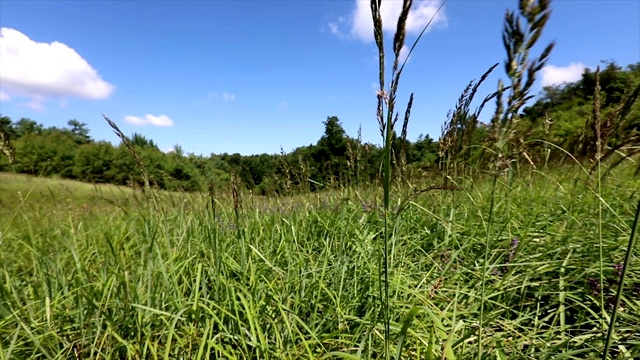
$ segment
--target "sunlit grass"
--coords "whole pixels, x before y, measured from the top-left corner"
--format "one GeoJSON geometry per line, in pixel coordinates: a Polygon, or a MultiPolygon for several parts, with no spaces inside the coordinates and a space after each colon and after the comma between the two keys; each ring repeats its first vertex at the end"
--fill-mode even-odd
{"type": "MultiPolygon", "coordinates": [[[[353,189],[277,199],[244,196],[241,218],[247,263],[242,267],[232,198],[221,196],[214,219],[204,195],[175,194],[160,196],[160,210],[141,200],[132,201],[133,191],[102,192],[102,200],[83,184],[2,174],[12,190],[0,193],[4,205],[16,190],[43,194],[2,208],[9,214],[21,206],[22,221],[11,223],[0,240],[0,353],[3,358],[318,358],[335,351],[363,358],[380,358],[383,353],[383,324],[377,319],[379,304],[377,251],[383,225],[382,213],[375,208],[377,192],[353,189]],[[68,192],[65,212],[58,208],[64,192],[68,192]],[[95,212],[85,211],[82,204],[94,201],[95,212]]],[[[604,344],[600,313],[610,314],[618,271],[613,265],[623,262],[640,181],[619,169],[603,183],[600,200],[572,171],[533,172],[510,185],[500,177],[496,185],[493,223],[489,238],[489,260],[482,294],[483,265],[491,187],[491,179],[459,179],[460,191],[428,191],[417,197],[391,226],[394,235],[389,245],[389,285],[391,332],[396,337],[409,310],[418,309],[407,332],[403,352],[404,358],[467,358],[475,356],[481,296],[485,296],[483,358],[592,358],[600,355],[604,344]],[[598,225],[602,227],[603,254],[609,260],[605,269],[605,289],[599,289],[598,225]],[[600,309],[600,290],[604,293],[607,309],[600,309]],[[602,221],[598,224],[598,200],[602,205],[602,221]]],[[[640,274],[637,255],[632,254],[612,347],[614,353],[628,357],[640,356],[640,274]]],[[[400,195],[390,201],[392,209],[400,203],[400,195]]],[[[392,354],[399,342],[392,338],[392,354]]]]}

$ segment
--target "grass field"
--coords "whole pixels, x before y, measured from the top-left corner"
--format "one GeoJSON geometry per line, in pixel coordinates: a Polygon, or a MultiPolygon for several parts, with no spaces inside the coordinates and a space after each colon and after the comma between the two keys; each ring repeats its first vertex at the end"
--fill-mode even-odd
{"type": "MultiPolygon", "coordinates": [[[[132,190],[2,173],[0,183],[0,359],[157,359],[250,358],[260,359],[379,358],[383,349],[378,276],[382,223],[379,189],[363,188],[270,199],[244,195],[237,217],[230,196],[218,197],[212,210],[209,195],[156,193],[155,202],[132,190]]],[[[473,176],[456,181],[461,190],[432,190],[403,201],[411,191],[406,185],[392,191],[392,207],[407,206],[394,220],[389,259],[392,351],[410,359],[581,359],[601,357],[620,272],[630,234],[640,187],[640,179],[621,167],[607,177],[599,190],[579,168],[560,171],[531,171],[513,178],[473,176]]],[[[640,260],[635,252],[631,258],[612,342],[612,358],[640,358],[640,260]]],[[[434,178],[413,190],[442,182],[434,178]]]]}

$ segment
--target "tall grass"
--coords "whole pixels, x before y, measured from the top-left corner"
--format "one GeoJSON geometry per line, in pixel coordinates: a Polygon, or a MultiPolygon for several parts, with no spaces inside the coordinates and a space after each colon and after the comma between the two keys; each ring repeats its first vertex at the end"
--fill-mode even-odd
{"type": "MultiPolygon", "coordinates": [[[[391,354],[390,349],[391,332],[390,317],[389,278],[389,242],[392,237],[390,226],[390,198],[392,182],[392,145],[396,134],[395,127],[398,117],[396,110],[396,97],[403,70],[407,60],[422,36],[442,7],[444,2],[432,17],[414,42],[405,59],[400,64],[401,52],[405,44],[407,20],[413,4],[413,0],[403,0],[402,9],[399,16],[393,42],[393,51],[394,57],[391,80],[387,88],[385,77],[386,64],[384,34],[383,29],[381,8],[382,0],[371,0],[370,4],[373,23],[374,38],[378,49],[379,67],[378,79],[379,87],[377,94],[377,119],[383,140],[383,162],[382,166],[383,188],[383,202],[384,226],[380,259],[382,276],[380,282],[380,298],[384,328],[384,353],[386,359],[390,359],[391,354]]],[[[402,129],[402,139],[406,140],[407,130],[413,98],[413,94],[411,94],[405,113],[402,129]]],[[[402,153],[398,162],[402,163],[402,153]]],[[[404,326],[403,332],[407,331],[408,327],[404,326]]],[[[404,334],[399,338],[404,339],[404,334]]]]}
{"type": "MultiPolygon", "coordinates": [[[[449,122],[451,148],[445,149],[453,166],[444,168],[447,184],[432,185],[444,179],[440,174],[413,181],[410,188],[392,180],[394,165],[402,167],[402,154],[391,154],[397,118],[396,96],[404,66],[399,56],[405,41],[405,27],[412,1],[404,1],[393,42],[394,56],[390,84],[385,83],[385,49],[379,0],[370,1],[379,61],[378,119],[384,148],[382,189],[362,186],[295,195],[290,189],[293,175],[284,163],[286,196],[267,198],[244,194],[234,175],[229,191],[192,194],[159,192],[150,188],[143,162],[137,162],[146,191],[142,194],[45,179],[30,184],[14,175],[0,175],[0,359],[211,359],[316,359],[321,358],[376,359],[402,358],[447,359],[465,358],[531,359],[640,358],[640,269],[633,248],[640,207],[634,208],[640,181],[627,164],[613,167],[605,181],[599,174],[593,187],[594,175],[578,163],[554,169],[522,171],[529,163],[514,130],[519,108],[523,105],[536,73],[549,55],[551,44],[535,62],[528,55],[548,17],[548,1],[520,1],[520,13],[531,26],[523,30],[515,12],[507,13],[504,33],[510,83],[486,97],[479,109],[471,113],[470,106],[477,89],[494,67],[464,91],[449,122]],[[494,98],[497,102],[492,128],[491,173],[470,169],[467,145],[482,106],[494,98]]],[[[136,159],[138,155],[116,124],[105,117],[136,159]]],[[[413,96],[409,98],[400,137],[405,139],[413,96]]],[[[353,153],[354,173],[358,155],[353,153]]]]}
{"type": "MultiPolygon", "coordinates": [[[[27,358],[321,358],[340,353],[363,359],[385,358],[384,325],[379,320],[378,260],[379,232],[385,218],[381,211],[363,208],[358,194],[365,202],[374,203],[377,191],[342,191],[280,199],[255,198],[243,203],[242,227],[246,253],[244,265],[232,196],[221,194],[216,197],[216,217],[211,216],[209,197],[158,193],[159,212],[146,201],[130,202],[124,197],[111,197],[119,207],[101,200],[97,191],[94,206],[110,210],[86,212],[75,199],[66,200],[56,186],[36,200],[18,199],[16,220],[3,232],[0,247],[0,358],[27,358]]],[[[600,355],[604,346],[601,330],[601,292],[606,297],[605,312],[611,313],[619,284],[625,283],[611,341],[611,355],[631,358],[639,355],[640,276],[637,257],[620,245],[630,239],[634,210],[629,200],[640,183],[630,175],[633,169],[618,168],[599,197],[583,196],[588,184],[575,182],[571,171],[532,173],[531,177],[514,179],[510,184],[500,177],[493,191],[492,178],[461,180],[459,196],[449,192],[425,192],[413,199],[391,226],[393,233],[389,246],[389,325],[392,335],[388,350],[405,358],[468,358],[478,356],[477,341],[482,341],[482,358],[592,358],[600,355]],[[604,289],[598,285],[599,264],[588,243],[598,224],[598,201],[602,202],[602,248],[608,259],[604,289]],[[486,298],[484,337],[477,337],[481,298],[486,298]],[[494,190],[494,206],[491,230],[486,215],[494,190]],[[624,280],[613,266],[623,262],[628,257],[624,280]],[[481,260],[488,253],[486,269],[481,260]]],[[[16,192],[2,190],[3,202],[18,196],[16,192]]],[[[392,209],[403,199],[391,195],[392,209]]]]}
{"type": "Polygon", "coordinates": [[[631,260],[631,256],[633,252],[635,241],[635,235],[637,230],[640,217],[640,200],[637,206],[633,223],[631,226],[631,232],[625,255],[624,261],[618,265],[619,273],[619,278],[617,290],[610,320],[608,325],[608,329],[605,341],[605,347],[603,352],[602,359],[605,360],[608,358],[611,345],[616,324],[616,319],[620,306],[626,277],[628,269],[632,265],[631,260]]]}

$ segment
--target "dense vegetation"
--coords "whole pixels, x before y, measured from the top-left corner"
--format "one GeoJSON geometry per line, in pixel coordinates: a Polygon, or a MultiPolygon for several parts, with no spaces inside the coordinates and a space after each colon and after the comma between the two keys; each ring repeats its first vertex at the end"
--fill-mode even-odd
{"type": "MultiPolygon", "coordinates": [[[[325,132],[315,145],[303,146],[288,154],[265,154],[246,156],[238,154],[212,154],[208,157],[192,154],[185,154],[180,146],[167,153],[162,152],[154,141],[136,132],[128,138],[147,169],[151,185],[159,189],[197,191],[206,189],[209,181],[218,186],[228,186],[231,174],[236,173],[245,188],[253,190],[260,194],[282,192],[284,188],[294,186],[314,189],[318,186],[341,185],[371,181],[376,178],[381,157],[380,148],[372,144],[364,144],[359,140],[347,136],[338,118],[332,115],[325,120],[325,132]]],[[[90,137],[87,125],[76,120],[69,120],[67,128],[45,128],[33,120],[24,118],[14,122],[6,116],[0,119],[11,143],[15,148],[15,162],[11,165],[6,157],[0,160],[0,170],[33,175],[54,176],[94,183],[109,183],[119,185],[143,183],[138,174],[136,161],[124,143],[115,146],[105,141],[96,141],[90,137]]],[[[437,151],[437,143],[427,136],[413,143],[407,141],[409,162],[423,166],[433,164],[437,151]]]]}
{"type": "Polygon", "coordinates": [[[371,0],[374,32],[381,62],[377,115],[383,142],[379,147],[348,136],[335,115],[325,119],[325,131],[316,144],[279,154],[198,156],[177,150],[166,154],[142,134],[124,135],[112,120],[105,118],[122,142],[117,145],[92,139],[85,124],[72,119],[64,129],[46,128],[32,120],[2,118],[0,172],[0,359],[175,359],[236,358],[267,359],[334,358],[401,359],[531,359],[640,358],[640,269],[633,242],[640,212],[638,201],[640,138],[640,63],[623,68],[610,61],[574,83],[545,88],[533,105],[526,106],[536,73],[544,66],[554,45],[549,43],[538,58],[530,54],[549,16],[549,1],[519,1],[519,12],[506,12],[503,40],[507,51],[506,80],[472,112],[471,104],[481,85],[498,64],[467,86],[447,118],[438,143],[426,136],[413,143],[407,140],[407,127],[413,96],[409,99],[401,131],[397,132],[396,88],[403,68],[398,61],[411,1],[405,0],[394,42],[395,61],[388,93],[385,88],[384,49],[379,1],[371,0]],[[496,99],[495,113],[486,125],[478,121],[483,106],[496,99]],[[115,185],[143,186],[143,193],[115,185]]]}
{"type": "MultiPolygon", "coordinates": [[[[377,257],[382,222],[377,191],[350,189],[282,198],[267,198],[245,195],[236,218],[232,196],[219,194],[212,209],[210,199],[201,195],[157,193],[159,208],[150,205],[140,193],[108,186],[4,174],[0,174],[0,227],[5,232],[0,240],[0,353],[7,359],[80,359],[229,358],[314,359],[335,350],[380,359],[382,328],[378,321],[377,257]]],[[[599,196],[583,182],[575,182],[572,170],[535,173],[510,183],[505,176],[492,191],[491,180],[468,177],[459,181],[460,191],[430,191],[416,197],[395,225],[390,280],[392,330],[397,335],[410,308],[420,307],[407,335],[403,358],[447,358],[470,359],[476,354],[481,295],[487,296],[483,358],[522,359],[566,358],[578,359],[595,358],[602,348],[603,324],[611,310],[633,212],[632,198],[640,182],[620,167],[599,196]],[[600,225],[605,254],[604,287],[600,286],[598,231],[600,225]],[[482,283],[484,243],[490,240],[484,292],[482,283]],[[496,205],[491,219],[487,216],[493,190],[496,205]],[[599,204],[604,204],[601,221],[597,218],[599,204]]],[[[614,354],[631,358],[640,356],[640,272],[633,256],[614,343],[614,354]]],[[[409,194],[404,190],[391,198],[397,205],[409,194]]],[[[424,187],[439,179],[430,178],[414,185],[424,187]]]]}
{"type": "MultiPolygon", "coordinates": [[[[178,145],[173,152],[163,153],[153,141],[136,132],[129,138],[148,170],[151,184],[159,189],[197,191],[206,190],[208,182],[227,188],[232,173],[236,174],[244,187],[260,194],[283,193],[287,189],[314,190],[322,186],[370,183],[378,179],[382,155],[380,146],[369,143],[363,144],[359,137],[347,136],[337,116],[330,116],[324,121],[325,131],[316,144],[300,147],[289,153],[243,156],[239,154],[212,154],[208,156],[185,154],[178,145]]],[[[119,185],[140,183],[135,160],[123,143],[115,146],[109,142],[92,140],[86,124],[76,120],[69,120],[67,128],[45,127],[33,120],[25,118],[15,121],[5,116],[0,121],[15,149],[15,162],[11,166],[4,156],[0,162],[0,170],[35,175],[54,176],[94,183],[109,183],[119,185]]],[[[534,164],[563,160],[569,153],[583,160],[589,159],[591,145],[590,126],[595,85],[595,73],[587,68],[579,81],[563,85],[546,87],[531,106],[524,107],[515,137],[532,140],[523,147],[534,164]]],[[[609,61],[600,73],[600,93],[602,118],[610,119],[611,134],[607,140],[608,156],[622,149],[626,155],[640,143],[640,101],[622,114],[620,109],[640,82],[640,62],[623,68],[609,61]],[[626,116],[621,122],[614,117],[626,116]]],[[[436,141],[427,136],[421,136],[414,143],[396,135],[394,146],[396,163],[404,162],[408,170],[405,175],[418,174],[423,170],[439,169],[446,158],[445,143],[436,141]]],[[[464,146],[477,152],[487,140],[488,125],[480,123],[474,136],[464,146]]],[[[466,158],[475,158],[473,154],[467,154],[466,158]]]]}

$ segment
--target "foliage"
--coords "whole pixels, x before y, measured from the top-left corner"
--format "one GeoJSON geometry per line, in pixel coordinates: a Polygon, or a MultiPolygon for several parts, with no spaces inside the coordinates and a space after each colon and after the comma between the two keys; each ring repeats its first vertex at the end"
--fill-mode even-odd
{"type": "MultiPolygon", "coordinates": [[[[256,190],[258,194],[280,194],[312,190],[375,181],[379,175],[380,148],[373,144],[362,144],[361,140],[352,138],[346,134],[338,117],[330,116],[324,121],[325,131],[316,144],[300,147],[289,153],[248,155],[244,156],[237,153],[205,156],[185,153],[179,145],[174,146],[174,151],[163,153],[154,141],[137,132],[128,137],[121,135],[128,140],[117,145],[103,141],[96,141],[90,137],[87,125],[76,120],[69,120],[68,128],[46,127],[30,119],[22,119],[15,123],[8,117],[2,117],[3,134],[7,133],[7,149],[15,150],[15,162],[11,167],[7,156],[0,156],[0,170],[36,175],[55,176],[95,183],[110,183],[118,185],[142,186],[146,182],[140,169],[144,169],[150,186],[168,190],[200,191],[207,188],[208,182],[223,188],[229,184],[231,172],[238,174],[239,181],[245,189],[256,190]],[[286,186],[287,178],[290,184],[286,186]]],[[[434,162],[436,154],[432,138],[421,138],[415,144],[407,141],[405,145],[410,163],[420,163],[422,167],[434,162]]]]}
{"type": "MultiPolygon", "coordinates": [[[[589,161],[595,160],[598,141],[605,141],[601,144],[602,160],[618,156],[618,159],[633,155],[640,142],[640,104],[637,100],[640,89],[640,63],[629,65],[624,69],[612,61],[606,62],[602,72],[598,68],[594,73],[586,68],[580,80],[562,85],[545,87],[541,95],[535,103],[523,110],[523,127],[527,128],[532,139],[544,139],[564,150],[551,149],[547,155],[552,162],[563,157],[567,151],[582,160],[589,161]],[[601,136],[606,134],[606,139],[597,140],[596,126],[601,136]]],[[[540,142],[529,144],[532,153],[542,156],[544,147],[540,142]]]]}
{"type": "MultiPolygon", "coordinates": [[[[241,249],[233,203],[228,191],[217,193],[215,217],[210,211],[209,200],[192,194],[157,191],[159,211],[140,200],[141,194],[125,188],[0,173],[0,354],[7,359],[69,358],[74,359],[215,358],[330,359],[332,352],[344,352],[361,359],[382,359],[382,327],[377,320],[376,251],[381,220],[377,189],[353,188],[267,199],[245,192],[240,216],[246,255],[244,268],[239,263],[241,249]]],[[[389,249],[394,268],[389,277],[391,330],[394,336],[405,326],[405,315],[417,307],[401,348],[393,341],[390,349],[405,359],[477,358],[478,327],[484,326],[482,359],[598,358],[603,349],[602,312],[611,313],[632,222],[640,183],[627,166],[616,169],[599,195],[575,175],[585,173],[577,166],[524,175],[509,184],[501,179],[496,188],[492,227],[501,231],[490,232],[490,255],[484,290],[481,281],[484,268],[479,264],[488,232],[488,211],[493,181],[482,175],[460,179],[461,192],[433,191],[417,196],[394,224],[394,243],[389,249]],[[602,224],[606,262],[604,288],[598,284],[598,246],[592,231],[602,224]],[[479,298],[486,297],[485,324],[479,324],[479,298]],[[601,218],[597,215],[599,202],[606,204],[601,218]],[[598,298],[602,293],[605,299],[604,309],[598,298]]],[[[610,353],[612,358],[637,358],[640,354],[640,277],[636,256],[632,253],[610,353]]],[[[419,188],[430,184],[436,177],[413,183],[419,188]]],[[[392,195],[391,204],[400,202],[404,190],[392,195]]]]}
{"type": "MultiPolygon", "coordinates": [[[[131,140],[149,171],[151,185],[164,189],[198,191],[206,189],[209,182],[220,188],[227,188],[232,171],[237,173],[242,186],[259,194],[280,194],[313,191],[339,186],[373,183],[380,180],[383,149],[378,146],[347,135],[338,117],[330,116],[324,121],[325,131],[315,144],[300,147],[288,153],[251,155],[225,154],[205,156],[185,153],[178,144],[171,153],[163,153],[154,141],[138,133],[132,134],[131,140]]],[[[0,171],[14,171],[27,174],[54,176],[90,182],[123,185],[143,184],[136,162],[125,145],[92,140],[86,124],[76,120],[69,120],[67,128],[46,127],[26,117],[14,122],[4,115],[0,120],[3,137],[0,171]],[[14,157],[13,165],[9,163],[10,156],[14,157]]],[[[518,148],[535,166],[566,161],[568,155],[589,163],[595,159],[594,93],[596,88],[596,72],[586,69],[577,82],[545,87],[531,105],[523,107],[510,131],[511,139],[517,139],[518,148]]],[[[495,139],[496,125],[485,124],[477,120],[487,101],[497,98],[498,91],[488,95],[475,110],[471,112],[471,101],[489,71],[477,83],[471,82],[448,117],[440,141],[421,135],[414,143],[393,133],[391,146],[393,170],[406,162],[406,178],[421,177],[423,172],[461,165],[476,165],[484,148],[496,148],[486,142],[495,139]]],[[[637,155],[640,148],[640,102],[636,101],[640,90],[640,63],[628,65],[624,68],[609,60],[604,65],[598,76],[600,86],[598,118],[602,120],[600,124],[608,129],[606,141],[602,145],[601,160],[610,162],[613,166],[637,155]]]]}

